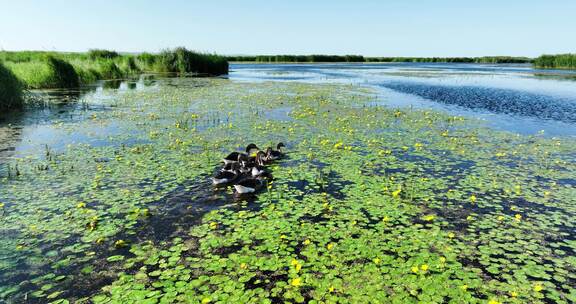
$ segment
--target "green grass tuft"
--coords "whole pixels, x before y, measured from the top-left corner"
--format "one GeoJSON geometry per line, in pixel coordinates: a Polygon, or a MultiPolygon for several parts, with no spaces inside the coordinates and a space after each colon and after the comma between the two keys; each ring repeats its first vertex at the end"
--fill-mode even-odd
{"type": "Polygon", "coordinates": [[[191,73],[198,74],[215,75],[228,74],[228,62],[225,57],[208,54],[203,54],[187,50],[186,48],[180,47],[173,50],[166,50],[160,53],[153,61],[148,57],[144,57],[148,61],[153,62],[153,70],[160,72],[169,72],[182,74],[191,73]]]}
{"type": "Polygon", "coordinates": [[[6,67],[0,62],[0,110],[4,111],[18,108],[22,107],[23,103],[23,85],[13,73],[6,67]]]}
{"type": "Polygon", "coordinates": [[[93,60],[102,59],[113,59],[120,56],[116,51],[105,50],[101,49],[90,49],[88,53],[88,57],[93,60]]]}
{"type": "Polygon", "coordinates": [[[28,88],[38,89],[39,88],[67,88],[79,86],[79,78],[73,66],[69,63],[61,59],[49,56],[42,60],[28,61],[15,63],[11,62],[6,63],[7,67],[11,69],[17,77],[25,83],[28,88]]]}
{"type": "Polygon", "coordinates": [[[124,78],[126,75],[113,61],[109,60],[103,60],[99,62],[99,71],[100,79],[117,79],[124,78]]]}
{"type": "Polygon", "coordinates": [[[69,63],[63,60],[51,56],[47,58],[48,66],[51,72],[52,87],[57,88],[67,88],[78,87],[80,83],[78,75],[75,70],[73,66],[69,63]]]}

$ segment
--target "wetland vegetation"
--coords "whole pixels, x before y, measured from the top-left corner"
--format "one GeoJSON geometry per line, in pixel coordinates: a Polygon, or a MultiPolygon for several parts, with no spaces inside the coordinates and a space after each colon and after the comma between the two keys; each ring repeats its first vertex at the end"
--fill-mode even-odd
{"type": "Polygon", "coordinates": [[[23,103],[23,85],[17,77],[7,68],[0,62],[0,110],[5,111],[16,109],[21,107],[23,103]]]}
{"type": "Polygon", "coordinates": [[[559,55],[543,55],[539,57],[534,60],[534,64],[536,67],[543,68],[570,69],[576,69],[576,54],[563,54],[559,55]]]}
{"type": "Polygon", "coordinates": [[[224,57],[216,55],[198,53],[183,48],[169,49],[157,54],[144,53],[138,54],[120,54],[114,51],[94,49],[86,53],[68,53],[33,51],[10,52],[6,51],[0,52],[0,60],[29,89],[60,88],[77,87],[81,84],[88,84],[97,80],[118,79],[142,73],[170,73],[204,75],[220,75],[228,73],[228,63],[224,57]]]}
{"type": "Polygon", "coordinates": [[[571,138],[552,138],[540,134],[525,136],[486,128],[478,121],[427,109],[391,108],[377,102],[374,90],[358,85],[263,82],[240,82],[209,78],[169,78],[142,90],[103,90],[104,109],[89,112],[72,121],[54,122],[51,127],[67,135],[83,131],[106,142],[100,146],[73,142],[58,150],[48,146],[30,156],[11,158],[0,171],[0,301],[42,303],[275,303],[280,302],[339,303],[573,303],[576,299],[576,239],[574,217],[576,213],[576,141],[571,138]],[[275,180],[256,196],[235,200],[230,189],[212,189],[210,179],[227,152],[242,149],[248,141],[270,146],[280,140],[287,144],[286,157],[269,166],[275,180]]]}

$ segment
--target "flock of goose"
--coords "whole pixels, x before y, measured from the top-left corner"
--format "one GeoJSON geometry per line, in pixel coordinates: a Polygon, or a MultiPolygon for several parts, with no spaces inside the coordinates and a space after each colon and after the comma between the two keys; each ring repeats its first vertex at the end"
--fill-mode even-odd
{"type": "Polygon", "coordinates": [[[246,147],[245,152],[232,152],[223,159],[224,165],[212,179],[214,186],[224,186],[233,185],[237,194],[245,194],[257,192],[267,183],[267,181],[272,179],[272,175],[266,170],[266,165],[275,160],[279,159],[285,155],[282,149],[285,145],[281,142],[276,146],[276,150],[269,147],[264,151],[260,150],[255,144],[251,143],[246,147]]]}

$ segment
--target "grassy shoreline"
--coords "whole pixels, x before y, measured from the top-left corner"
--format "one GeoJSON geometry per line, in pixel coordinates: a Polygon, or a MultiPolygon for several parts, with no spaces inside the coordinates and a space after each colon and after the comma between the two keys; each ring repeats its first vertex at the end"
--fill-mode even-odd
{"type": "Polygon", "coordinates": [[[561,54],[557,55],[543,55],[539,57],[534,60],[534,66],[545,69],[576,69],[576,54],[561,54]]]}
{"type": "Polygon", "coordinates": [[[69,53],[34,51],[26,51],[16,52],[4,51],[0,52],[0,61],[15,74],[26,87],[31,89],[50,88],[68,88],[100,80],[116,79],[147,72],[151,72],[208,75],[220,75],[228,73],[228,62],[224,57],[216,55],[199,53],[182,48],[169,49],[157,54],[144,53],[136,54],[120,54],[114,51],[102,50],[91,50],[85,53],[69,53]]]}

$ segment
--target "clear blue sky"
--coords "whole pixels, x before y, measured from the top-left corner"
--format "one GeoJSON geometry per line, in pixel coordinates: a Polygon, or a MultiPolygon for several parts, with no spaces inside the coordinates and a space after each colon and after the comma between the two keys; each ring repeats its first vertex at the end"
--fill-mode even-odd
{"type": "Polygon", "coordinates": [[[0,0],[0,49],[9,50],[33,49],[38,50],[83,51],[92,48],[104,48],[122,51],[157,51],[167,47],[184,46],[195,50],[228,54],[358,54],[370,56],[453,56],[518,55],[535,56],[544,53],[576,52],[576,0],[475,0],[436,0],[354,1],[294,0],[277,1],[245,0],[227,1],[207,0],[203,1],[93,0],[0,0]]]}

